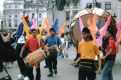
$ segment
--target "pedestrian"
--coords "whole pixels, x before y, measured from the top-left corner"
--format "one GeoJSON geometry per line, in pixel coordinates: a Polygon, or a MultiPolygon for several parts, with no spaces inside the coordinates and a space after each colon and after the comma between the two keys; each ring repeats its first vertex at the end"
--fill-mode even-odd
{"type": "Polygon", "coordinates": [[[93,39],[91,35],[90,30],[86,27],[84,27],[82,31],[82,35],[84,40],[83,39],[80,43],[79,41],[78,50],[79,55],[80,53],[80,59],[79,57],[77,61],[74,62],[77,63],[79,62],[79,67],[78,80],[87,80],[85,79],[91,80],[95,80],[96,78],[96,74],[95,59],[96,54],[98,57],[98,64],[99,66],[98,71],[100,74],[101,70],[101,59],[99,53],[99,49],[96,44],[92,41],[93,39]]]}
{"type": "MultiPolygon", "coordinates": [[[[21,58],[23,53],[23,52],[28,46],[29,50],[29,53],[31,53],[35,51],[41,47],[43,50],[44,46],[44,45],[41,39],[39,41],[36,36],[37,36],[37,30],[36,29],[32,29],[31,32],[33,36],[29,39],[28,39],[22,48],[20,55],[21,58]]],[[[40,69],[40,64],[37,63],[35,67],[36,67],[36,80],[40,80],[41,76],[40,69]]],[[[32,68],[28,68],[28,75],[30,79],[30,80],[34,80],[33,67],[32,68]]]]}
{"type": "Polygon", "coordinates": [[[106,50],[105,56],[102,57],[102,59],[105,59],[105,62],[102,74],[102,80],[113,80],[112,69],[115,62],[116,55],[116,51],[115,40],[114,41],[115,38],[113,36],[114,33],[112,29],[108,29],[108,32],[107,30],[106,36],[109,40],[108,39],[108,44],[106,49],[105,52],[106,50]]]}
{"type": "MultiPolygon", "coordinates": [[[[61,41],[57,36],[55,31],[54,28],[51,28],[50,31],[50,36],[47,37],[45,41],[45,46],[46,44],[49,48],[50,47],[54,45],[59,45],[57,46],[61,45],[61,41]]],[[[58,53],[57,52],[53,53],[55,52],[51,53],[55,55],[50,55],[48,58],[49,63],[48,61],[49,65],[48,63],[49,68],[49,72],[51,72],[46,76],[51,77],[53,76],[53,70],[54,68],[54,73],[57,74],[57,57],[58,53]]]]}

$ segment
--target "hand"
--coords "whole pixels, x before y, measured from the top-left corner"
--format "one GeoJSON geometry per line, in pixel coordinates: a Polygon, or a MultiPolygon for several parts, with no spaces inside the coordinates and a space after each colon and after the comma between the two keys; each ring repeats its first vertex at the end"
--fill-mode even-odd
{"type": "Polygon", "coordinates": [[[22,58],[22,53],[20,53],[19,57],[22,58]]]}
{"type": "Polygon", "coordinates": [[[102,59],[105,59],[106,57],[107,56],[103,56],[102,59]]]}
{"type": "Polygon", "coordinates": [[[10,42],[10,34],[9,34],[6,36],[5,36],[2,34],[1,33],[2,38],[4,42],[4,43],[9,42],[10,42]]]}
{"type": "Polygon", "coordinates": [[[102,70],[100,69],[99,68],[97,73],[100,74],[102,73],[102,70]]]}
{"type": "Polygon", "coordinates": [[[77,61],[74,61],[70,64],[73,65],[74,65],[78,63],[77,61]]]}

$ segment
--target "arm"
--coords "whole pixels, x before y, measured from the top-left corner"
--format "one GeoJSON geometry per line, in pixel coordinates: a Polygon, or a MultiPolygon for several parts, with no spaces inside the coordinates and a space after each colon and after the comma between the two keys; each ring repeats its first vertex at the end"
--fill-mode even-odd
{"type": "Polygon", "coordinates": [[[101,59],[100,55],[96,55],[98,56],[98,64],[99,68],[98,69],[98,73],[101,74],[101,59]]]}
{"type": "Polygon", "coordinates": [[[22,55],[26,47],[27,48],[29,45],[29,41],[27,41],[22,48],[19,56],[22,58],[22,55]]]}
{"type": "Polygon", "coordinates": [[[104,56],[103,57],[104,60],[112,51],[112,49],[110,49],[108,53],[104,56]]]}

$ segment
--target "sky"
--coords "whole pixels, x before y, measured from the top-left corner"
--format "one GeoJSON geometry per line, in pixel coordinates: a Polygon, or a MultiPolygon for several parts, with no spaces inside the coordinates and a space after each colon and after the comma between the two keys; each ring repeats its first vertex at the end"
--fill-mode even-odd
{"type": "Polygon", "coordinates": [[[0,11],[4,10],[3,9],[3,4],[4,0],[0,0],[0,11]]]}

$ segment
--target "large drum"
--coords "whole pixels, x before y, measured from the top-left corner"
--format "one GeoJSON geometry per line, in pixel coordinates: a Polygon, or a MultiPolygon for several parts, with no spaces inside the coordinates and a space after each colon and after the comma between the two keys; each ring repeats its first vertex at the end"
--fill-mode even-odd
{"type": "Polygon", "coordinates": [[[33,52],[28,55],[27,56],[24,60],[24,61],[26,65],[26,66],[31,67],[35,65],[37,64],[35,63],[39,63],[49,56],[52,55],[58,55],[56,54],[60,52],[60,51],[57,45],[53,45],[53,46],[47,48],[48,50],[45,54],[45,51],[40,48],[37,50],[33,52]]]}
{"type": "MultiPolygon", "coordinates": [[[[100,20],[100,24],[98,26],[99,29],[104,26],[104,25],[108,18],[111,14],[108,12],[100,8],[86,8],[80,11],[80,12],[76,14],[71,23],[71,26],[69,30],[69,33],[73,42],[74,42],[74,46],[75,44],[78,45],[78,42],[81,41],[82,37],[81,38],[81,33],[79,25],[80,25],[79,20],[80,17],[82,21],[82,22],[84,26],[85,27],[89,27],[89,22],[88,22],[90,19],[90,22],[94,20],[93,19],[94,15],[97,15],[97,23],[96,23],[97,25],[99,20],[100,20]]],[[[115,19],[112,17],[110,24],[110,25],[112,28],[115,27],[116,23],[115,19]]]]}
{"type": "Polygon", "coordinates": [[[42,61],[47,57],[43,50],[40,48],[39,49],[33,52],[28,55],[27,56],[24,60],[25,64],[29,67],[31,67],[35,65],[37,63],[41,62],[42,61]]]}

